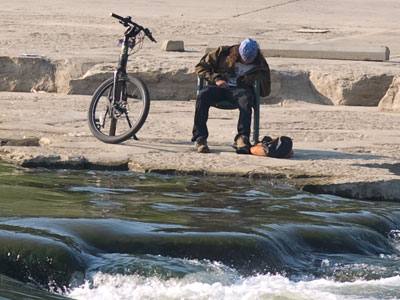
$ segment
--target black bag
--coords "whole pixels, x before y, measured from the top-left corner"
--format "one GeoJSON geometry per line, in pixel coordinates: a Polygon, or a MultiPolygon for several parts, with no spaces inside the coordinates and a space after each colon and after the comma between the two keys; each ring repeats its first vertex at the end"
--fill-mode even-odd
{"type": "Polygon", "coordinates": [[[280,158],[288,158],[292,156],[293,152],[292,148],[293,144],[292,139],[286,136],[280,136],[274,139],[268,136],[264,136],[264,137],[261,141],[262,146],[265,153],[267,157],[280,158]]]}

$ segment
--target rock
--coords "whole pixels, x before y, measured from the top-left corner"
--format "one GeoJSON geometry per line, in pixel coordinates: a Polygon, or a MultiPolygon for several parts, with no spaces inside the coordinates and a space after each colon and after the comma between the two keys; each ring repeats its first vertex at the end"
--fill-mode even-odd
{"type": "Polygon", "coordinates": [[[353,73],[352,71],[344,70],[341,72],[329,73],[311,72],[310,77],[311,83],[317,92],[323,97],[330,100],[333,105],[366,106],[377,106],[380,100],[386,92],[389,87],[393,77],[392,75],[382,74],[373,74],[353,73]]]}
{"type": "Polygon", "coordinates": [[[51,155],[49,156],[40,155],[30,158],[24,158],[21,164],[22,167],[33,168],[42,167],[46,168],[71,169],[88,169],[88,161],[85,157],[75,156],[66,156],[68,157],[57,155],[51,155]]]}
{"type": "Polygon", "coordinates": [[[378,107],[379,110],[383,111],[396,112],[400,112],[400,91],[399,93],[400,85],[400,77],[396,76],[393,79],[392,83],[386,93],[380,101],[378,107]]]}
{"type": "Polygon", "coordinates": [[[2,56],[4,57],[0,57],[0,68],[1,72],[0,81],[0,91],[30,92],[32,88],[39,91],[56,92],[55,81],[55,68],[51,61],[40,57],[22,57],[12,58],[2,56]]]}
{"type": "Polygon", "coordinates": [[[33,137],[31,138],[12,139],[4,139],[0,140],[0,146],[8,146],[27,147],[32,147],[40,146],[38,138],[33,137]]]}
{"type": "Polygon", "coordinates": [[[305,103],[324,104],[331,104],[331,101],[320,95],[313,87],[310,81],[310,76],[309,72],[299,71],[279,71],[271,70],[271,93],[269,97],[261,100],[263,104],[264,103],[273,103],[291,101],[300,101],[305,103]]]}
{"type": "Polygon", "coordinates": [[[73,87],[71,87],[71,83],[74,79],[82,77],[87,71],[97,64],[89,59],[79,58],[72,58],[68,59],[54,61],[54,65],[56,70],[55,73],[55,82],[57,90],[57,93],[70,93],[73,91],[73,87]]]}
{"type": "Polygon", "coordinates": [[[85,75],[80,78],[71,79],[69,83],[69,94],[92,95],[97,88],[106,80],[112,78],[113,76],[112,72],[110,72],[99,70],[89,70],[85,75]]]}
{"type": "Polygon", "coordinates": [[[41,137],[43,138],[40,138],[39,143],[40,146],[48,146],[52,144],[52,142],[49,138],[45,137],[41,137]]]}
{"type": "Polygon", "coordinates": [[[184,52],[184,42],[182,41],[177,41],[165,40],[163,44],[161,49],[163,50],[161,51],[173,51],[184,52]]]}
{"type": "MultiPolygon", "coordinates": [[[[195,99],[196,95],[196,76],[194,73],[190,73],[185,69],[172,72],[159,72],[161,71],[142,72],[135,70],[128,70],[128,75],[139,77],[146,85],[150,93],[151,100],[166,100],[170,99],[179,100],[186,100],[195,99]]],[[[70,81],[70,94],[84,94],[88,95],[93,94],[99,85],[106,80],[112,78],[113,75],[109,65],[105,64],[103,65],[99,64],[87,71],[85,75],[80,78],[74,79],[70,81]]]]}
{"type": "Polygon", "coordinates": [[[371,182],[357,182],[337,184],[331,184],[317,185],[309,184],[302,187],[303,190],[308,192],[320,194],[329,194],[336,195],[342,197],[354,199],[358,199],[378,201],[399,201],[400,189],[400,181],[395,179],[391,180],[386,180],[371,182]]]}
{"type": "Polygon", "coordinates": [[[190,100],[196,98],[196,89],[197,77],[194,73],[178,72],[154,73],[156,72],[144,72],[136,74],[145,82],[149,90],[151,99],[158,100],[176,99],[179,100],[190,100]]]}

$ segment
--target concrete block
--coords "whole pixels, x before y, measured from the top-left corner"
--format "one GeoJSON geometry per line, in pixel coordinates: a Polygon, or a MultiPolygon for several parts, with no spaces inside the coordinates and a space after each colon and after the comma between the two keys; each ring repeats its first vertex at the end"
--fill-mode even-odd
{"type": "Polygon", "coordinates": [[[182,41],[177,41],[165,40],[162,46],[162,51],[173,51],[184,52],[184,42],[182,41]]]}
{"type": "MultiPolygon", "coordinates": [[[[262,53],[266,58],[271,57],[296,58],[347,60],[372,61],[384,61],[389,60],[390,55],[390,51],[388,47],[384,46],[359,45],[317,44],[275,44],[260,42],[259,45],[262,53]]],[[[221,44],[217,42],[212,42],[207,45],[206,51],[207,53],[216,48],[221,44]]],[[[224,45],[231,45],[231,44],[225,42],[224,45]]]]}

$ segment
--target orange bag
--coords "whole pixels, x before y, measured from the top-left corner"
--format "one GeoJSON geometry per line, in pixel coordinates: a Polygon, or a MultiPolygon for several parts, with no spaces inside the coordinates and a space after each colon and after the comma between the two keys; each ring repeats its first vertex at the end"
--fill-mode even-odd
{"type": "Polygon", "coordinates": [[[264,136],[261,142],[258,143],[250,148],[251,154],[259,156],[264,156],[278,158],[290,158],[293,154],[292,148],[293,144],[292,139],[286,136],[280,136],[274,139],[268,136],[264,136]]]}
{"type": "Polygon", "coordinates": [[[251,146],[250,151],[252,155],[261,156],[267,156],[264,150],[262,143],[259,143],[253,146],[251,146]]]}

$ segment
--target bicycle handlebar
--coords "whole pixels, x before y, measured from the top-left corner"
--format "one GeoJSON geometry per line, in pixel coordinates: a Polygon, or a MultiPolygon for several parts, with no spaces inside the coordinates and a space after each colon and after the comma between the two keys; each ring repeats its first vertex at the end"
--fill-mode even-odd
{"type": "Polygon", "coordinates": [[[127,18],[124,18],[116,14],[112,13],[111,12],[110,16],[115,18],[125,23],[128,23],[127,18]]]}
{"type": "Polygon", "coordinates": [[[138,24],[132,21],[130,16],[126,17],[125,18],[113,13],[111,13],[110,16],[115,18],[118,19],[123,26],[127,27],[131,25],[139,29],[139,31],[143,31],[146,36],[153,42],[157,43],[152,34],[148,28],[144,28],[138,24]]]}

